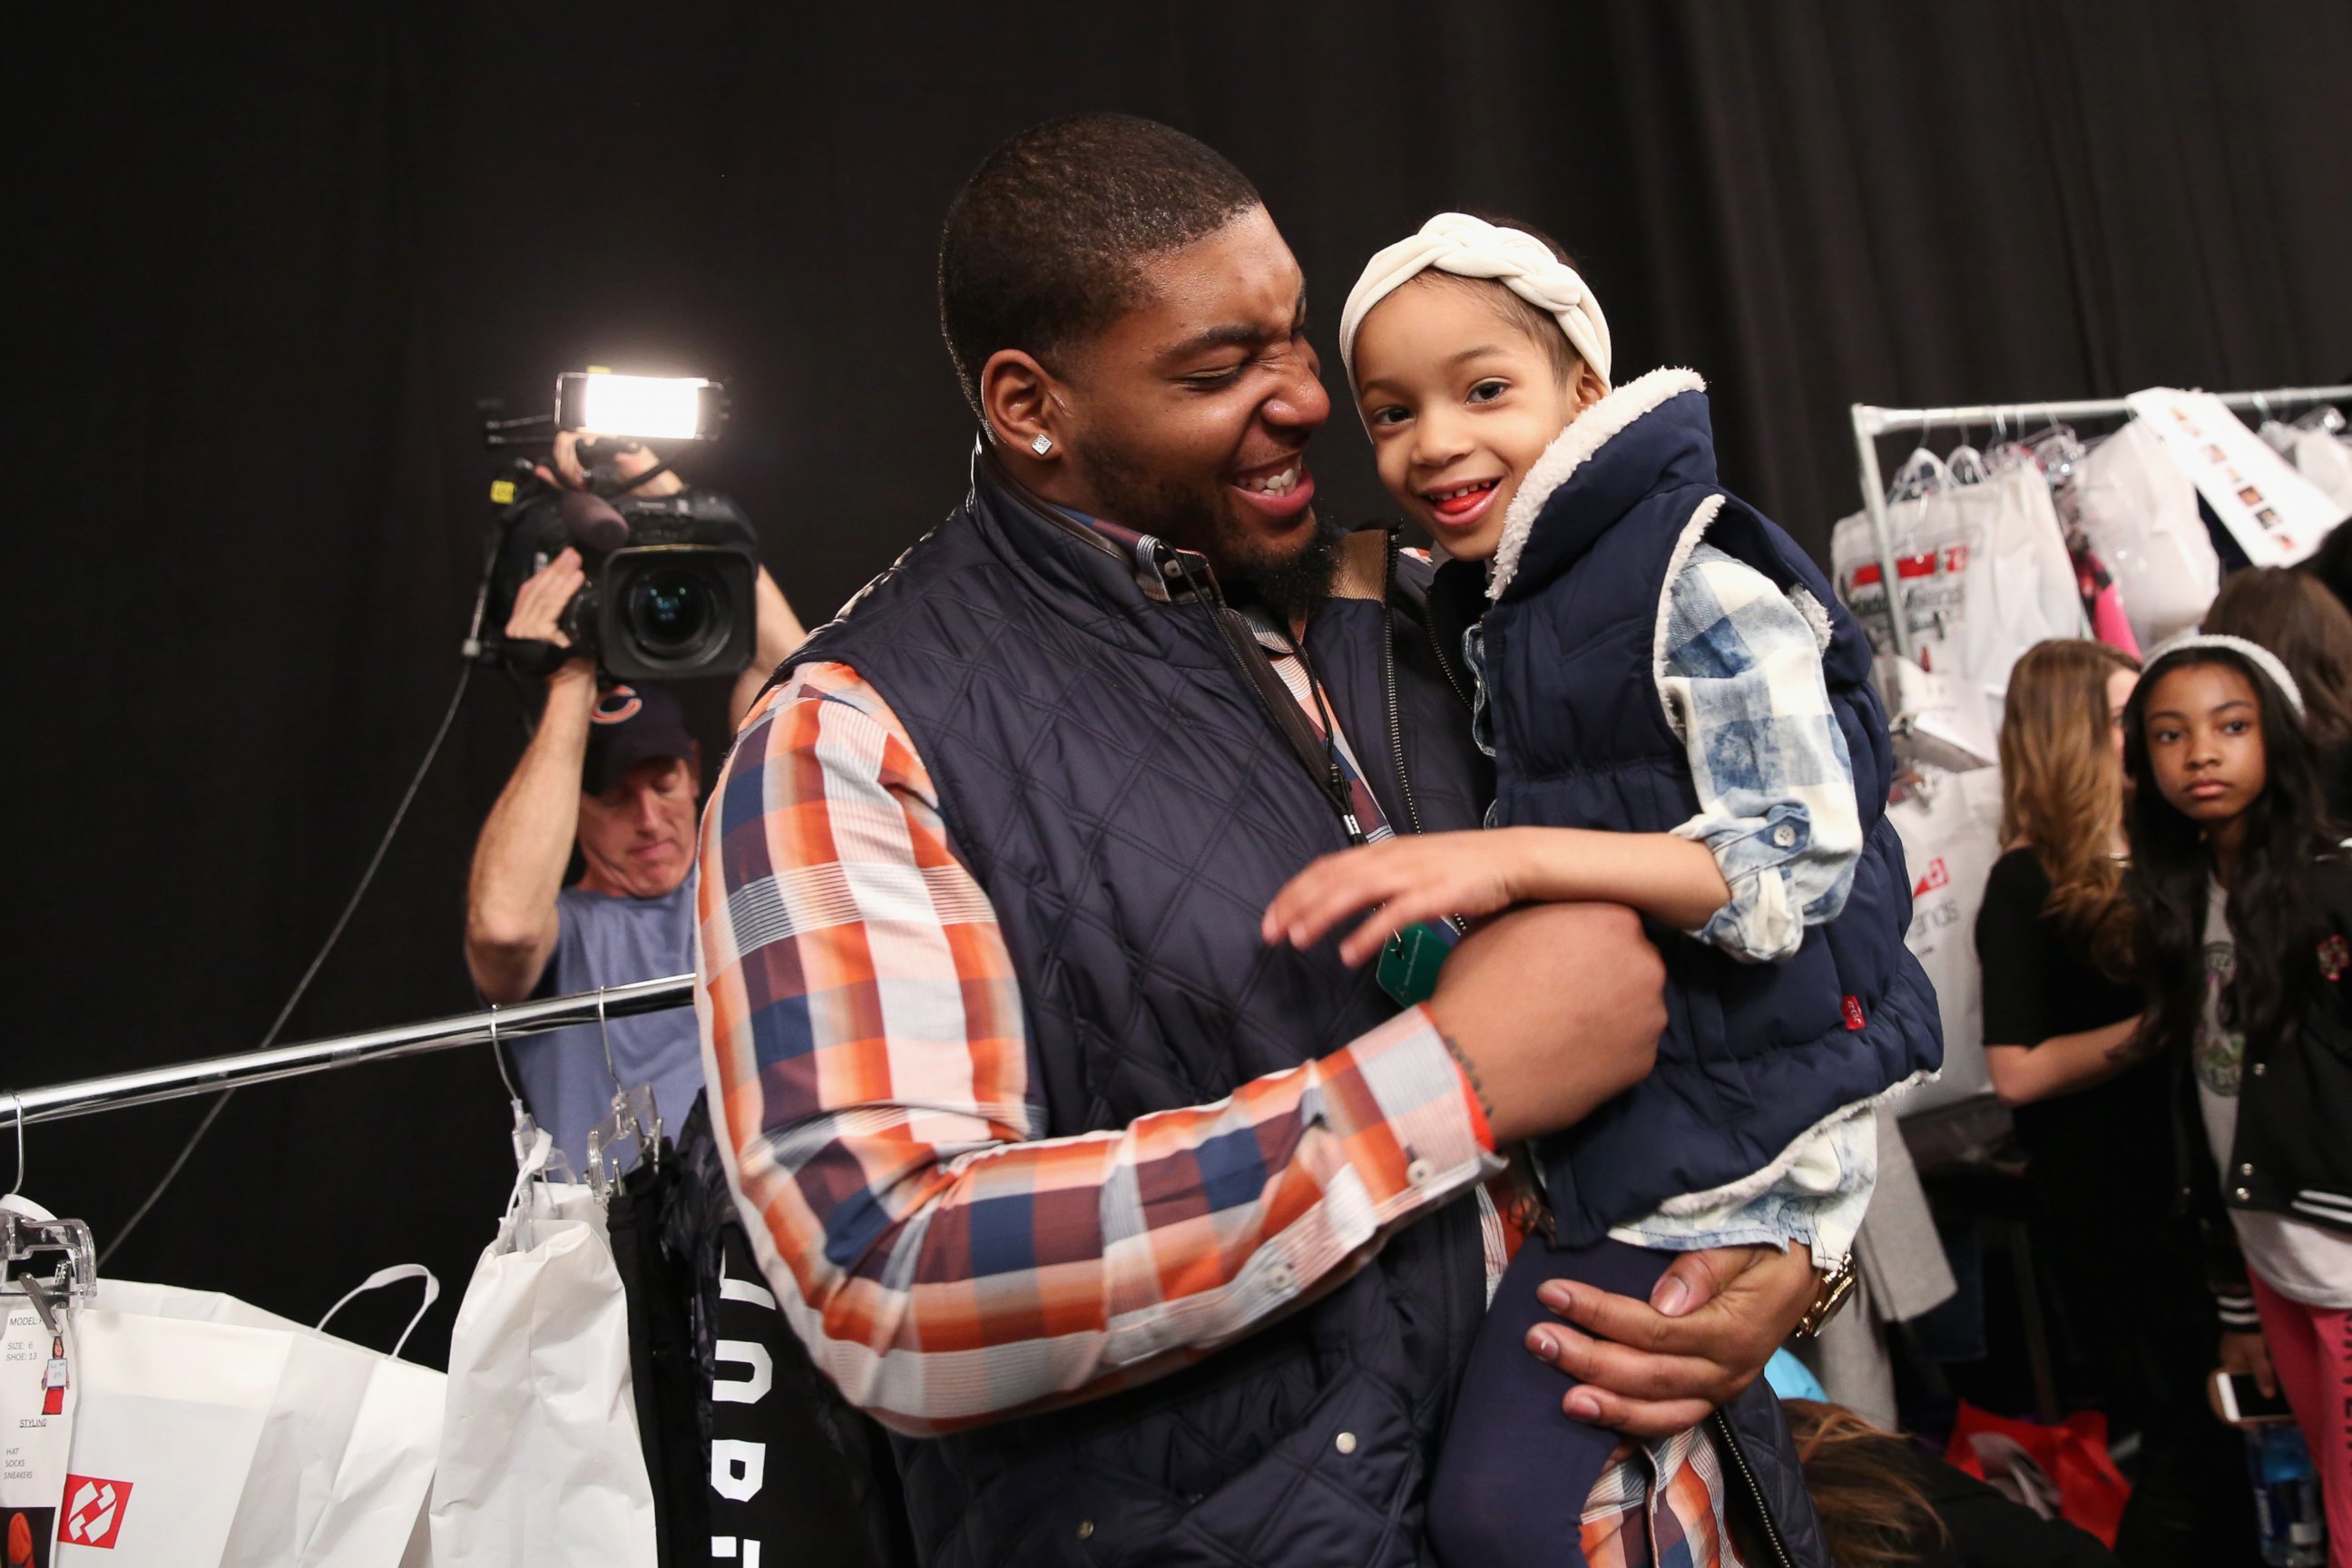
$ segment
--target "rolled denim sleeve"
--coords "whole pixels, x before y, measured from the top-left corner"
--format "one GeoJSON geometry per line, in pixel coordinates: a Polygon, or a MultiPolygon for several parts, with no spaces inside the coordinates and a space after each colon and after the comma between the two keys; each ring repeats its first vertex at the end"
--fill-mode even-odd
{"type": "Polygon", "coordinates": [[[1827,612],[1801,588],[1794,596],[1719,549],[1701,543],[1669,588],[1659,680],[1662,698],[1684,736],[1700,809],[1673,832],[1710,848],[1731,891],[1729,900],[1691,935],[1745,961],[1768,962],[1790,956],[1801,947],[1805,928],[1835,918],[1848,896],[1863,842],[1851,755],[1828,696],[1822,661],[1827,612]]]}
{"type": "Polygon", "coordinates": [[[1612,1237],[1637,1246],[1673,1252],[1735,1246],[1807,1246],[1817,1266],[1826,1268],[1851,1251],[1876,1186],[1878,1113],[1867,1100],[1848,1107],[1796,1140],[1767,1171],[1721,1190],[1671,1198],[1650,1215],[1611,1230],[1612,1237]]]}

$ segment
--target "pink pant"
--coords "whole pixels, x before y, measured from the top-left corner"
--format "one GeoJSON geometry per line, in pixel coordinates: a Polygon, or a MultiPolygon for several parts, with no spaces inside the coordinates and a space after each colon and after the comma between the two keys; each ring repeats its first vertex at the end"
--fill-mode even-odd
{"type": "Polygon", "coordinates": [[[2352,1568],[2352,1310],[2318,1309],[2290,1300],[2256,1278],[2252,1280],[2265,1342],[2280,1384],[2311,1453],[2322,1486],[2332,1568],[2352,1568]]]}

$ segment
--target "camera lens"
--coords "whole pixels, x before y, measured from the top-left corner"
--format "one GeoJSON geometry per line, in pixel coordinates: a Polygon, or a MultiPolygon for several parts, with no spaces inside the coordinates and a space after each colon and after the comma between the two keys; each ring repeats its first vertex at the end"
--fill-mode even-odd
{"type": "Polygon", "coordinates": [[[690,657],[725,630],[724,618],[710,583],[705,574],[679,566],[666,566],[646,573],[630,582],[623,609],[632,635],[650,657],[670,659],[690,657]]]}

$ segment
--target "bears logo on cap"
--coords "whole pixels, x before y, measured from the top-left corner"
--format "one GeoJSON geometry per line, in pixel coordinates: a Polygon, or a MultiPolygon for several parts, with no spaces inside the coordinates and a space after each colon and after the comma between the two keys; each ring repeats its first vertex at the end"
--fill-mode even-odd
{"type": "Polygon", "coordinates": [[[602,691],[591,713],[592,723],[607,725],[624,723],[643,710],[644,701],[633,688],[625,685],[616,685],[602,691]]]}

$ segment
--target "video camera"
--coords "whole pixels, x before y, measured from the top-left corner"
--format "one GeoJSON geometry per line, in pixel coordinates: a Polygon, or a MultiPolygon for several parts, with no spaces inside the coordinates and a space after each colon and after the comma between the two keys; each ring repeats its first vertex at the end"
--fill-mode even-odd
{"type": "Polygon", "coordinates": [[[579,552],[588,581],[565,608],[559,624],[572,646],[482,637],[483,656],[541,674],[572,657],[591,657],[614,679],[671,680],[737,674],[752,660],[756,639],[757,540],[748,521],[731,499],[698,488],[656,497],[635,493],[667,465],[625,479],[606,461],[615,449],[634,449],[637,438],[706,441],[716,437],[727,414],[723,389],[714,382],[622,376],[593,371],[560,376],[554,414],[484,421],[486,446],[544,446],[559,429],[596,433],[579,447],[590,486],[580,491],[548,482],[527,458],[491,486],[497,514],[489,537],[485,619],[488,627],[503,628],[523,584],[568,546],[579,552]]]}

